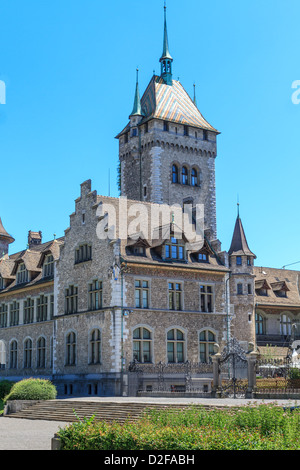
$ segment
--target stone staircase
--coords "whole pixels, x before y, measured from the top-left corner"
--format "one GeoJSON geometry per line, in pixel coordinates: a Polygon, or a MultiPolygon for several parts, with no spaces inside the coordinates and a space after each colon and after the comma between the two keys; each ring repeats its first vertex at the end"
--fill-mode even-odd
{"type": "Polygon", "coordinates": [[[122,422],[128,420],[132,421],[138,419],[146,409],[158,409],[167,408],[182,409],[185,405],[146,403],[142,403],[128,402],[124,403],[95,401],[58,400],[54,400],[37,402],[20,411],[4,415],[11,418],[67,422],[73,422],[94,416],[96,420],[105,420],[109,422],[115,421],[122,422]]]}

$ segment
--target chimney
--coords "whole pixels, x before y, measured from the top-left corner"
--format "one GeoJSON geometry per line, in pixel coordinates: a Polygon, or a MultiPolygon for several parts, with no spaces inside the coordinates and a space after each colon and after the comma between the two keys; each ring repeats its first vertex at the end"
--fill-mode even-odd
{"type": "Polygon", "coordinates": [[[29,231],[28,236],[28,245],[30,249],[32,246],[39,245],[42,243],[42,233],[41,231],[37,232],[29,231]]]}

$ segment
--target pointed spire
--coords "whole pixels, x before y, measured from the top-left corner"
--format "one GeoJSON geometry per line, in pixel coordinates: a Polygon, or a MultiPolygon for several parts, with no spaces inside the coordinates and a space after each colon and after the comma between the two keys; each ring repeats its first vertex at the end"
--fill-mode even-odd
{"type": "Polygon", "coordinates": [[[196,92],[196,84],[194,83],[193,87],[194,85],[194,97],[193,101],[195,106],[197,107],[196,92]]]}
{"type": "Polygon", "coordinates": [[[242,222],[239,216],[239,203],[238,205],[238,213],[235,226],[232,240],[230,249],[228,253],[229,255],[240,256],[244,255],[248,256],[252,256],[256,258],[256,254],[252,253],[248,245],[247,241],[243,227],[242,222]]]}
{"type": "Polygon", "coordinates": [[[139,90],[138,75],[139,69],[137,68],[136,87],[134,102],[132,113],[131,112],[130,116],[136,116],[134,115],[141,116],[143,115],[142,110],[140,96],[139,90]]]}
{"type": "Polygon", "coordinates": [[[163,47],[163,51],[162,55],[160,59],[161,65],[161,75],[167,85],[171,85],[172,87],[172,65],[173,59],[170,53],[169,48],[168,36],[167,29],[166,8],[166,2],[165,0],[164,9],[164,32],[163,47]]]}
{"type": "Polygon", "coordinates": [[[167,9],[166,5],[166,1],[165,0],[164,9],[164,34],[163,47],[163,51],[162,56],[160,60],[167,59],[173,60],[171,55],[169,51],[168,35],[167,28],[166,9],[167,9]]]}

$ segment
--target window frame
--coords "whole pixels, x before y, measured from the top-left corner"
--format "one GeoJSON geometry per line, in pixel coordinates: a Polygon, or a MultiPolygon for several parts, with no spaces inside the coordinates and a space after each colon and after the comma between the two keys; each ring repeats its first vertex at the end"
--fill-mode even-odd
{"type": "Polygon", "coordinates": [[[133,328],[132,333],[132,354],[133,360],[142,363],[152,363],[153,351],[153,332],[148,326],[144,325],[140,325],[133,328]],[[138,336],[135,336],[135,334],[138,330],[138,336]],[[148,360],[145,360],[145,358],[148,354],[148,360]],[[148,337],[145,332],[149,333],[148,337]]]}

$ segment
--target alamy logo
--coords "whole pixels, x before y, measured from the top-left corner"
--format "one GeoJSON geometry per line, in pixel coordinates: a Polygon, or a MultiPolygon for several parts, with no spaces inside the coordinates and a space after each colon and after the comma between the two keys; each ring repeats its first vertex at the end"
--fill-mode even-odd
{"type": "Polygon", "coordinates": [[[300,80],[295,80],[292,84],[292,89],[293,89],[297,90],[292,94],[292,100],[293,104],[297,104],[296,105],[300,104],[300,80]]]}
{"type": "Polygon", "coordinates": [[[5,103],[6,105],[6,89],[5,82],[1,80],[0,81],[0,104],[4,105],[5,103]]]}

